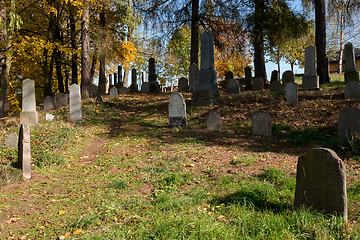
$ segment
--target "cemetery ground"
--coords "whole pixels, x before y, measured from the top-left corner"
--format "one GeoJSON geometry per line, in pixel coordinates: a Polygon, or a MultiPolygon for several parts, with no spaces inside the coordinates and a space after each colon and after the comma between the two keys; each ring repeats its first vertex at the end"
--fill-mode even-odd
{"type": "MultiPolygon", "coordinates": [[[[68,107],[51,112],[57,117],[55,122],[45,122],[44,113],[40,113],[40,124],[31,127],[31,143],[33,167],[32,179],[21,181],[20,172],[13,167],[17,158],[17,150],[1,146],[0,235],[1,239],[230,239],[360,239],[360,175],[360,138],[341,140],[336,137],[336,125],[339,112],[345,107],[351,106],[360,108],[360,100],[344,100],[344,82],[336,82],[322,87],[323,91],[299,91],[299,103],[286,103],[282,94],[273,94],[268,91],[246,92],[238,96],[223,96],[215,106],[190,106],[191,94],[183,94],[187,103],[188,127],[169,129],[168,124],[168,103],[170,94],[166,93],[155,95],[136,94],[120,95],[118,99],[105,97],[104,102],[98,105],[94,100],[83,101],[83,122],[69,123],[68,107]],[[345,222],[340,218],[326,215],[307,209],[293,209],[297,157],[313,147],[325,147],[333,149],[346,164],[349,220],[345,222]],[[266,109],[270,114],[273,124],[271,137],[251,136],[251,114],[260,109],[266,109]],[[210,110],[219,110],[223,120],[222,131],[210,132],[206,130],[206,119],[210,110]]],[[[17,119],[3,123],[1,130],[1,141],[10,132],[18,132],[17,119]]]]}

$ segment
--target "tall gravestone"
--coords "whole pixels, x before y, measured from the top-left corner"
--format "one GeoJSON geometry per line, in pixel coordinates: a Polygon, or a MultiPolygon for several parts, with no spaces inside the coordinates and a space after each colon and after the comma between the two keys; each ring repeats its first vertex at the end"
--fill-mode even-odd
{"type": "Polygon", "coordinates": [[[282,76],[282,83],[284,86],[288,83],[290,82],[294,82],[295,80],[295,78],[293,72],[290,70],[288,70],[284,72],[282,76]]]}
{"type": "Polygon", "coordinates": [[[344,217],[345,221],[347,218],[347,202],[346,179],[345,165],[335,152],[330,149],[322,148],[315,148],[300,156],[298,160],[297,168],[294,206],[299,207],[304,206],[313,208],[326,214],[332,214],[344,217]]]}
{"type": "Polygon", "coordinates": [[[241,93],[241,90],[240,85],[238,81],[234,79],[228,79],[226,82],[226,93],[227,95],[231,95],[233,94],[237,95],[241,93]]]}
{"type": "Polygon", "coordinates": [[[38,114],[36,110],[36,109],[35,86],[34,81],[30,79],[25,79],[24,81],[23,79],[22,94],[22,111],[20,114],[20,124],[22,124],[33,125],[38,123],[38,114]]]}
{"type": "Polygon", "coordinates": [[[117,98],[118,96],[118,90],[114,85],[110,90],[110,95],[109,93],[110,97],[111,98],[117,98]]]}
{"type": "Polygon", "coordinates": [[[55,104],[54,100],[51,96],[47,96],[46,98],[45,96],[44,103],[44,111],[50,111],[54,109],[55,109],[55,104]]]}
{"type": "Polygon", "coordinates": [[[132,81],[130,87],[130,91],[132,92],[136,92],[138,91],[137,76],[136,69],[132,69],[132,73],[131,77],[132,81]]]}
{"type": "Polygon", "coordinates": [[[344,91],[345,97],[345,99],[360,99],[360,82],[356,81],[349,81],[345,87],[344,91]]]}
{"type": "Polygon", "coordinates": [[[142,72],[142,83],[148,82],[146,78],[146,76],[145,72],[142,72]]]}
{"type": "Polygon", "coordinates": [[[289,82],[285,84],[285,90],[286,102],[289,102],[294,103],[298,102],[298,84],[297,84],[293,82],[289,82]]]}
{"type": "Polygon", "coordinates": [[[154,58],[150,58],[149,61],[149,76],[148,81],[150,85],[150,92],[153,93],[159,93],[161,90],[159,83],[157,81],[157,75],[155,69],[155,60],[154,58]]]}
{"type": "Polygon", "coordinates": [[[271,136],[272,129],[271,118],[268,112],[264,110],[260,110],[256,112],[255,112],[252,117],[252,134],[256,136],[271,136]]]}
{"type": "Polygon", "coordinates": [[[195,85],[198,84],[199,73],[199,69],[197,64],[193,63],[192,63],[189,69],[189,90],[192,92],[196,91],[195,90],[195,85]]]}
{"type": "Polygon", "coordinates": [[[71,84],[69,90],[70,88],[70,120],[73,121],[78,121],[82,120],[81,98],[81,93],[80,86],[76,84],[71,84]]]}
{"type": "Polygon", "coordinates": [[[222,119],[220,113],[217,111],[215,110],[210,112],[208,117],[207,120],[207,129],[210,131],[221,131],[222,127],[222,119]]]}
{"type": "Polygon", "coordinates": [[[218,100],[219,96],[217,80],[217,73],[214,68],[214,42],[213,35],[208,32],[204,32],[201,37],[201,62],[198,82],[195,86],[195,90],[192,96],[192,105],[209,105],[213,104],[218,100]]]}
{"type": "Polygon", "coordinates": [[[123,87],[123,77],[122,73],[123,69],[122,71],[122,66],[119,65],[118,68],[118,75],[117,88],[119,89],[123,87]]]}
{"type": "Polygon", "coordinates": [[[355,60],[354,51],[352,43],[348,42],[345,46],[344,52],[345,54],[345,72],[344,76],[345,80],[346,83],[350,81],[359,81],[359,74],[356,68],[356,64],[355,60]]]}
{"type": "Polygon", "coordinates": [[[178,88],[179,92],[187,92],[189,90],[188,81],[185,77],[181,77],[178,82],[178,88]]]}
{"type": "Polygon", "coordinates": [[[270,83],[272,84],[274,82],[279,81],[279,72],[277,70],[273,70],[271,74],[271,78],[270,83]]]}
{"type": "Polygon", "coordinates": [[[181,93],[175,92],[171,94],[169,103],[168,107],[169,111],[169,126],[172,127],[183,127],[187,125],[186,112],[186,106],[185,101],[181,93]]]}
{"type": "Polygon", "coordinates": [[[245,89],[247,90],[251,90],[252,88],[253,83],[252,76],[252,72],[250,67],[246,67],[245,70],[245,89]]]}
{"type": "Polygon", "coordinates": [[[21,170],[22,168],[23,176],[26,180],[31,178],[31,158],[30,137],[30,130],[29,125],[23,124],[21,124],[19,133],[18,152],[18,166],[21,170]]]}
{"type": "Polygon", "coordinates": [[[302,88],[306,90],[320,89],[319,88],[319,77],[317,74],[317,70],[316,66],[317,62],[316,57],[316,49],[315,47],[310,45],[311,46],[306,47],[305,50],[305,68],[304,75],[302,78],[302,88]]]}
{"type": "Polygon", "coordinates": [[[253,81],[253,85],[252,90],[257,91],[263,90],[264,86],[264,82],[262,78],[260,77],[256,77],[253,81]]]}
{"type": "Polygon", "coordinates": [[[337,126],[337,131],[339,139],[340,138],[351,140],[360,136],[360,111],[357,109],[353,107],[349,107],[342,109],[339,114],[337,126]]]}

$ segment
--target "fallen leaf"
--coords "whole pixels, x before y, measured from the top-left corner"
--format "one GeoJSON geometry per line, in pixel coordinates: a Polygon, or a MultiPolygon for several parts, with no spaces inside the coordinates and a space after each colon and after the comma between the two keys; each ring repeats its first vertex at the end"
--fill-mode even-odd
{"type": "Polygon", "coordinates": [[[66,213],[66,211],[62,210],[60,212],[59,210],[59,215],[62,215],[66,213]]]}
{"type": "Polygon", "coordinates": [[[80,229],[76,230],[73,232],[73,236],[74,235],[80,234],[84,232],[84,230],[80,229]]]}
{"type": "Polygon", "coordinates": [[[13,217],[15,218],[10,218],[9,220],[5,221],[8,225],[9,224],[13,222],[15,222],[21,219],[19,218],[13,217]]]}
{"type": "Polygon", "coordinates": [[[19,240],[24,240],[28,237],[24,235],[20,237],[19,240]]]}

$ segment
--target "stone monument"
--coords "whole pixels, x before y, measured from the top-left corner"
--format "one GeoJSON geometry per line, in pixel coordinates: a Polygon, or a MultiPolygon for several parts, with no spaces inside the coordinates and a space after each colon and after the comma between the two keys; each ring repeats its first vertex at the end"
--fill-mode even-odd
{"type": "Polygon", "coordinates": [[[130,92],[136,92],[138,91],[137,76],[136,69],[132,69],[131,73],[132,71],[131,79],[132,79],[130,87],[130,92]]]}
{"type": "Polygon", "coordinates": [[[184,127],[187,125],[186,112],[186,104],[184,99],[181,93],[175,92],[171,94],[169,103],[168,107],[169,111],[169,126],[172,127],[184,127]]]}
{"type": "Polygon", "coordinates": [[[109,93],[110,97],[111,98],[117,98],[118,96],[118,90],[114,85],[110,90],[110,95],[109,93]]]}
{"type": "Polygon", "coordinates": [[[256,112],[255,112],[252,117],[252,134],[256,136],[271,136],[272,129],[271,118],[268,112],[264,110],[260,110],[256,112]]]}
{"type": "Polygon", "coordinates": [[[161,90],[159,83],[157,81],[157,75],[155,69],[155,60],[154,58],[150,58],[149,61],[149,74],[148,81],[150,85],[150,93],[159,93],[161,90]]]}
{"type": "Polygon", "coordinates": [[[345,71],[344,75],[345,81],[346,83],[350,81],[359,81],[359,74],[356,68],[356,64],[355,60],[354,51],[352,43],[348,42],[345,46],[344,52],[345,54],[345,71]]]}
{"type": "Polygon", "coordinates": [[[63,108],[61,107],[66,107],[68,106],[68,102],[67,97],[64,93],[58,93],[57,95],[56,93],[54,100],[56,109],[63,108]]]}
{"type": "Polygon", "coordinates": [[[253,83],[252,90],[257,91],[263,90],[264,86],[264,80],[260,77],[256,77],[253,81],[253,83]]]}
{"type": "Polygon", "coordinates": [[[306,47],[305,50],[305,68],[304,75],[302,78],[302,88],[305,90],[310,90],[319,89],[319,77],[317,74],[317,70],[316,63],[317,65],[316,54],[316,49],[315,47],[310,45],[311,46],[306,47]]]}
{"type": "Polygon", "coordinates": [[[188,92],[189,88],[188,84],[188,80],[184,77],[181,77],[178,82],[178,88],[179,92],[188,92]]]}
{"type": "Polygon", "coordinates": [[[351,81],[348,82],[344,90],[345,95],[345,99],[360,99],[360,82],[351,80],[353,81],[351,81]]]}
{"type": "Polygon", "coordinates": [[[345,108],[340,111],[337,125],[337,129],[338,137],[344,139],[353,140],[353,138],[358,138],[360,135],[360,111],[357,109],[353,107],[349,107],[345,108]]]}
{"type": "Polygon", "coordinates": [[[210,112],[208,117],[207,120],[207,129],[210,131],[221,131],[222,129],[222,119],[219,112],[215,110],[214,110],[210,112]]]}
{"type": "Polygon", "coordinates": [[[20,124],[22,124],[33,125],[38,123],[38,114],[36,110],[35,88],[35,85],[33,80],[29,79],[25,79],[24,81],[23,79],[22,94],[22,110],[20,114],[20,124]]]}
{"type": "Polygon", "coordinates": [[[270,82],[271,84],[276,81],[279,81],[279,72],[277,70],[273,70],[271,74],[271,78],[270,82]]]}
{"type": "Polygon", "coordinates": [[[70,114],[70,120],[73,121],[78,121],[82,120],[81,98],[81,93],[80,86],[76,84],[72,84],[69,89],[70,91],[70,114]]]}
{"type": "Polygon", "coordinates": [[[189,90],[192,92],[196,91],[195,90],[195,85],[198,84],[199,70],[198,65],[194,63],[192,63],[189,69],[189,90]]]}
{"type": "Polygon", "coordinates": [[[44,111],[46,111],[47,112],[52,110],[55,109],[55,104],[54,100],[51,96],[47,96],[46,98],[45,96],[44,103],[44,111]]]}
{"type": "Polygon", "coordinates": [[[289,102],[294,103],[298,102],[298,84],[297,84],[294,82],[289,82],[285,84],[285,90],[286,102],[289,102]]]}
{"type": "Polygon", "coordinates": [[[240,85],[238,81],[233,79],[228,79],[226,82],[226,93],[227,95],[231,95],[233,94],[237,95],[241,93],[240,85]]]}
{"type": "Polygon", "coordinates": [[[20,129],[19,135],[18,150],[18,166],[21,170],[22,168],[23,176],[26,180],[31,178],[31,159],[30,138],[30,130],[29,125],[23,124],[21,124],[20,129]]]}

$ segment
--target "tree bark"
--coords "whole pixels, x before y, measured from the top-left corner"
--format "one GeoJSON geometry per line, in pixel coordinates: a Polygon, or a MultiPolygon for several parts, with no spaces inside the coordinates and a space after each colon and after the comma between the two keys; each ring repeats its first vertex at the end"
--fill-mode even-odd
{"type": "Polygon", "coordinates": [[[90,97],[91,82],[90,49],[90,40],[89,19],[89,4],[87,0],[84,0],[84,6],[81,21],[81,46],[82,50],[81,69],[81,89],[82,99],[85,99],[90,97]]]}
{"type": "Polygon", "coordinates": [[[71,46],[72,50],[71,67],[71,83],[74,84],[78,84],[78,65],[77,67],[78,61],[77,49],[76,36],[76,31],[75,10],[73,6],[72,7],[70,2],[69,5],[69,14],[70,26],[71,46]]]}
{"type": "Polygon", "coordinates": [[[94,82],[94,78],[95,70],[98,59],[98,52],[96,47],[95,47],[92,59],[90,73],[90,84],[93,84],[94,82]]]}
{"type": "Polygon", "coordinates": [[[325,8],[325,1],[323,0],[314,0],[315,12],[315,40],[317,59],[317,71],[319,78],[320,85],[325,83],[330,82],[326,57],[326,31],[325,8]]]}
{"type": "Polygon", "coordinates": [[[264,0],[254,0],[255,6],[255,17],[253,37],[254,55],[254,63],[255,77],[260,77],[266,82],[267,80],[265,64],[264,51],[264,37],[262,24],[264,12],[265,10],[265,5],[264,0]]]}
{"type": "Polygon", "coordinates": [[[191,0],[192,2],[192,10],[191,29],[191,43],[190,64],[189,68],[193,62],[199,66],[198,62],[199,56],[198,58],[199,52],[199,0],[191,0]]]}
{"type": "Polygon", "coordinates": [[[52,56],[50,61],[50,65],[49,67],[48,60],[49,55],[48,53],[48,49],[46,48],[44,48],[43,59],[43,64],[42,64],[44,80],[44,98],[47,96],[52,96],[52,76],[53,68],[54,56],[52,56]]]}
{"type": "MultiPolygon", "coordinates": [[[[106,88],[107,82],[105,70],[105,47],[103,46],[101,46],[100,51],[100,64],[99,77],[98,96],[105,95],[106,93],[106,88]]],[[[102,29],[101,38],[102,40],[100,44],[105,44],[105,32],[104,34],[106,23],[105,14],[105,10],[104,7],[100,13],[100,24],[102,29]]]]}
{"type": "Polygon", "coordinates": [[[8,36],[7,27],[7,23],[6,19],[7,17],[7,13],[5,7],[5,0],[0,0],[0,19],[4,26],[0,26],[0,65],[0,118],[5,117],[10,110],[10,105],[8,97],[9,93],[9,75],[11,64],[12,49],[11,48],[11,38],[10,33],[8,36]]]}
{"type": "Polygon", "coordinates": [[[129,85],[128,86],[129,72],[129,68],[124,68],[124,76],[123,83],[123,87],[128,87],[129,85]]]}

